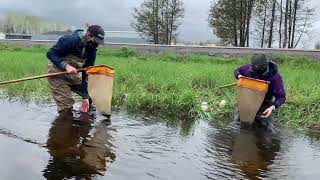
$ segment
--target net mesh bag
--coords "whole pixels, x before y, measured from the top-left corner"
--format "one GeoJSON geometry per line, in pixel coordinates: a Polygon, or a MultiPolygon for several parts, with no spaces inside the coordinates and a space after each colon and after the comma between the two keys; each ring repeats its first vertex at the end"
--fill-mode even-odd
{"type": "Polygon", "coordinates": [[[111,114],[111,105],[113,89],[113,79],[115,72],[116,71],[112,68],[104,65],[100,65],[100,66],[89,67],[86,71],[88,75],[88,92],[92,100],[95,104],[98,112],[102,113],[101,114],[110,116],[111,114]]]}
{"type": "Polygon", "coordinates": [[[266,81],[259,80],[245,77],[241,77],[237,82],[237,107],[239,111],[240,119],[241,123],[247,124],[250,125],[254,122],[255,118],[256,115],[259,109],[262,104],[268,89],[269,83],[266,81]]]}

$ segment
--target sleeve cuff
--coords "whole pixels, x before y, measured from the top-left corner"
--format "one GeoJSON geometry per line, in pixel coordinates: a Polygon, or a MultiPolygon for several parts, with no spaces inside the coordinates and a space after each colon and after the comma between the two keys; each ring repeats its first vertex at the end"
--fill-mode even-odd
{"type": "Polygon", "coordinates": [[[82,99],[90,99],[90,96],[87,94],[83,94],[82,97],[82,99]]]}
{"type": "Polygon", "coordinates": [[[274,110],[278,109],[280,107],[276,104],[271,105],[274,107],[274,110]]]}
{"type": "Polygon", "coordinates": [[[59,68],[63,70],[65,70],[65,68],[67,65],[67,63],[63,61],[61,61],[60,65],[59,63],[59,68]]]}

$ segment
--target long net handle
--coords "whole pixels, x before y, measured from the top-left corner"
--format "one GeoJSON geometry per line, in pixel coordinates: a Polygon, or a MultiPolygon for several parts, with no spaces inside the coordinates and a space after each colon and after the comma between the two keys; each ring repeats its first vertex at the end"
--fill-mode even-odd
{"type": "MultiPolygon", "coordinates": [[[[8,81],[0,82],[0,85],[10,84],[20,82],[31,80],[39,79],[43,78],[56,76],[65,74],[69,74],[69,73],[65,71],[63,72],[53,73],[42,75],[30,77],[24,78],[13,80],[8,81]]],[[[85,69],[78,69],[79,72],[82,71],[86,70],[88,68],[83,68],[85,69]]]]}
{"type": "Polygon", "coordinates": [[[221,89],[222,88],[226,88],[231,87],[236,85],[238,83],[234,83],[230,84],[218,87],[221,89]]]}

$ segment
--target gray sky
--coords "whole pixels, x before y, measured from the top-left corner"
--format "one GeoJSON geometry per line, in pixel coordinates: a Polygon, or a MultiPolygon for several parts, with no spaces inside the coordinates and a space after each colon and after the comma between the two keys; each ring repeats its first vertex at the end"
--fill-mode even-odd
{"type": "MultiPolygon", "coordinates": [[[[142,0],[54,0],[56,1],[48,0],[0,0],[0,13],[13,12],[22,14],[35,15],[54,21],[81,27],[87,22],[101,24],[105,27],[106,30],[133,30],[130,26],[132,19],[131,15],[133,7],[139,6],[139,5],[142,0]]],[[[186,12],[182,27],[180,29],[180,34],[179,38],[182,40],[193,41],[206,40],[214,38],[210,29],[208,26],[207,19],[211,0],[183,0],[185,5],[186,12]]],[[[320,35],[316,34],[320,31],[320,21],[315,20],[313,33],[309,33],[309,37],[305,37],[305,42],[311,42],[306,39],[312,39],[313,41],[320,38],[320,35]]],[[[311,0],[312,5],[316,8],[316,13],[320,12],[320,8],[316,5],[318,0],[311,0]]]]}

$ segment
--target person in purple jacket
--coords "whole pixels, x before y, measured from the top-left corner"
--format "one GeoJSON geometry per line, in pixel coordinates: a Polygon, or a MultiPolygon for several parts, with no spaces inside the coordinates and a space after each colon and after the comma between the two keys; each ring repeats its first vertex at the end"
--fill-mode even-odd
{"type": "MultiPolygon", "coordinates": [[[[271,116],[273,112],[282,106],[285,102],[286,98],[286,94],[281,76],[276,63],[267,59],[266,55],[262,54],[254,54],[251,59],[251,64],[245,65],[238,68],[234,71],[235,78],[237,79],[243,76],[253,78],[270,82],[269,87],[264,100],[257,114],[255,119],[254,126],[257,127],[268,128],[266,129],[272,128],[271,120],[271,116]]],[[[235,117],[238,122],[240,120],[238,112],[235,117]]]]}

